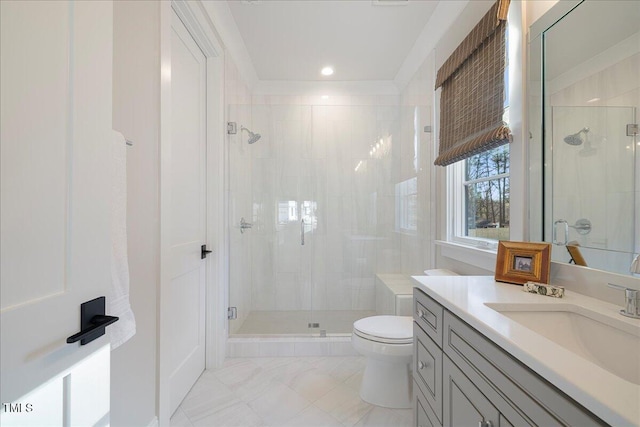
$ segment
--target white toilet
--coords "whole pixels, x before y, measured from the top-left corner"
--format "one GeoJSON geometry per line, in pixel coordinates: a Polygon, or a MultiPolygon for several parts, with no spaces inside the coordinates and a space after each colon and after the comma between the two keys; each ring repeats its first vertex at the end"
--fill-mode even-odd
{"type": "Polygon", "coordinates": [[[411,316],[402,316],[385,315],[363,318],[353,323],[352,343],[356,351],[366,357],[366,365],[361,386],[360,395],[363,400],[374,405],[390,408],[412,408],[412,381],[411,366],[413,351],[413,325],[411,316]]]}

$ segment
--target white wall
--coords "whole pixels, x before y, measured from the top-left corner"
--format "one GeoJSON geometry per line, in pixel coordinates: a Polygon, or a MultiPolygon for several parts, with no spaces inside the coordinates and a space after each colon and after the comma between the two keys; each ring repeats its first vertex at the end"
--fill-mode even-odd
{"type": "Polygon", "coordinates": [[[137,321],[137,332],[135,336],[112,353],[111,387],[111,425],[115,427],[122,426],[147,426],[156,417],[156,305],[159,276],[159,203],[158,196],[159,174],[159,110],[160,66],[159,51],[160,21],[158,1],[114,1],[113,116],[113,128],[123,133],[126,138],[134,142],[134,146],[127,149],[127,184],[128,188],[127,213],[131,303],[137,321]]]}
{"type": "MultiPolygon", "coordinates": [[[[551,282],[616,304],[622,304],[622,296],[619,292],[606,287],[606,283],[614,283],[633,288],[640,288],[639,279],[626,275],[621,275],[560,263],[551,263],[551,282]]],[[[483,251],[472,249],[460,250],[436,245],[436,267],[447,268],[466,275],[494,275],[495,255],[483,251]]],[[[439,67],[458,44],[471,29],[488,8],[492,2],[476,1],[469,3],[459,18],[456,26],[450,29],[436,47],[436,66],[439,67]]],[[[558,1],[534,1],[520,2],[512,1],[511,8],[518,7],[523,11],[522,30],[523,40],[526,44],[529,26],[553,6],[558,1]]],[[[438,195],[431,200],[438,205],[438,218],[436,238],[443,240],[446,236],[446,182],[443,169],[436,172],[438,195]]],[[[522,198],[526,197],[528,169],[525,156],[521,153],[518,164],[512,160],[511,171],[512,180],[516,175],[523,188],[522,198]]],[[[518,115],[512,114],[510,119],[522,122],[520,134],[525,131],[527,122],[525,92],[520,92],[519,98],[512,97],[510,104],[518,103],[523,109],[518,115]]],[[[526,207],[517,219],[512,218],[512,227],[516,220],[521,222],[520,228],[525,231],[527,224],[526,207]]],[[[525,87],[526,55],[521,55],[524,70],[517,83],[525,87]]],[[[518,203],[527,206],[524,199],[518,203]]],[[[436,101],[436,118],[438,114],[436,101]]]]}

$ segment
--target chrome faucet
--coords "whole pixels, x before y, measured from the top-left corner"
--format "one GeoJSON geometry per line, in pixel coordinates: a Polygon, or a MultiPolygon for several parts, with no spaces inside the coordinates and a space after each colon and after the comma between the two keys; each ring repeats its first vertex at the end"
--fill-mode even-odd
{"type": "Polygon", "coordinates": [[[638,290],[628,288],[618,285],[609,283],[608,286],[615,289],[625,291],[625,308],[619,311],[621,315],[633,318],[640,319],[640,306],[638,303],[638,290]]]}

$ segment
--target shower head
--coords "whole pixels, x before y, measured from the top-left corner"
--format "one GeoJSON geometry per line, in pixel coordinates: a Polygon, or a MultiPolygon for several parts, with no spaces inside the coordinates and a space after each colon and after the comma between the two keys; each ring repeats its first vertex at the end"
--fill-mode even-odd
{"type": "Polygon", "coordinates": [[[585,127],[575,134],[569,135],[564,138],[564,142],[570,145],[577,146],[583,144],[583,140],[581,136],[582,133],[585,133],[585,137],[588,132],[589,132],[589,128],[585,127]]]}
{"type": "Polygon", "coordinates": [[[251,144],[252,144],[258,141],[261,137],[261,135],[260,134],[251,132],[250,130],[243,126],[241,126],[241,131],[243,130],[247,131],[247,132],[249,135],[248,143],[251,144]]]}

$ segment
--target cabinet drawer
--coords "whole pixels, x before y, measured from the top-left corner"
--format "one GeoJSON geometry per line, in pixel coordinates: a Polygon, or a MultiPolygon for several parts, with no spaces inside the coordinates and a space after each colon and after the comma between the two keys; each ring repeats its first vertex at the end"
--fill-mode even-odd
{"type": "Polygon", "coordinates": [[[442,351],[422,329],[417,323],[414,323],[414,343],[413,374],[415,383],[418,385],[418,390],[422,395],[440,422],[442,421],[442,361],[443,355],[442,351]]]}
{"type": "Polygon", "coordinates": [[[441,424],[426,401],[424,395],[419,390],[414,382],[414,387],[413,412],[414,410],[413,419],[413,427],[441,427],[441,424]]]}
{"type": "Polygon", "coordinates": [[[442,346],[443,322],[443,307],[438,303],[423,292],[419,288],[414,288],[414,306],[413,311],[414,319],[436,344],[440,347],[442,346]]]}

